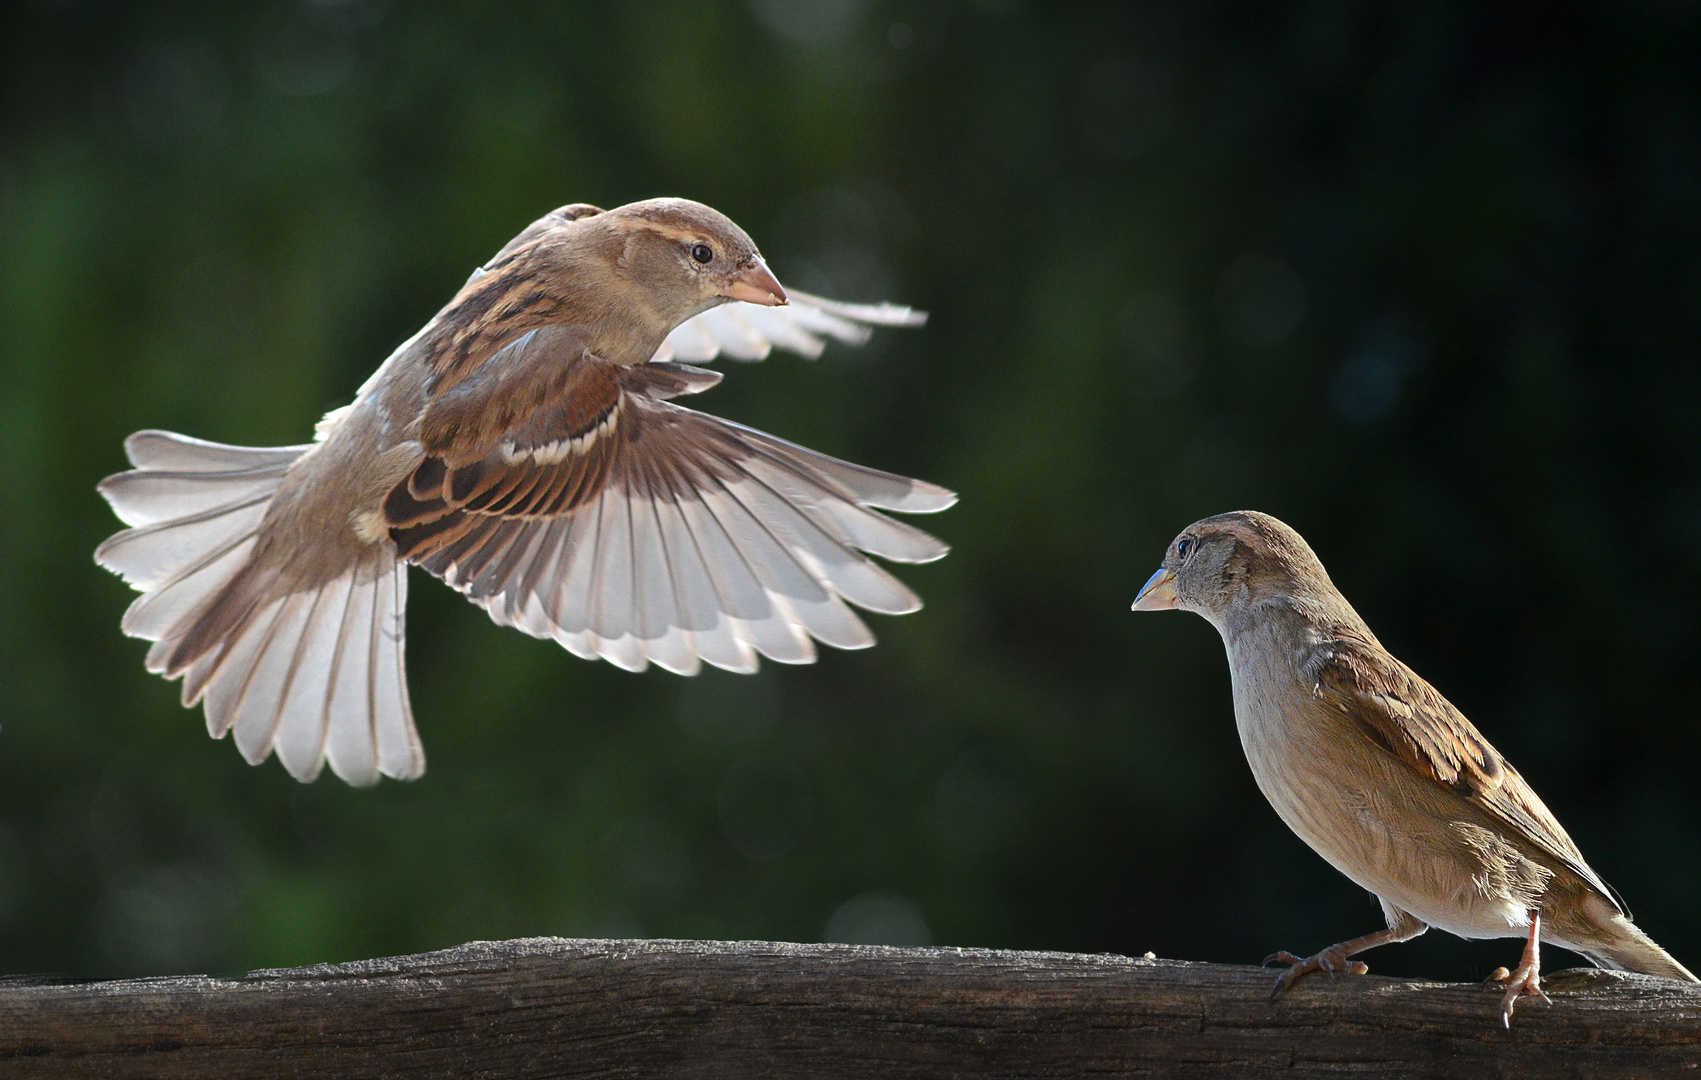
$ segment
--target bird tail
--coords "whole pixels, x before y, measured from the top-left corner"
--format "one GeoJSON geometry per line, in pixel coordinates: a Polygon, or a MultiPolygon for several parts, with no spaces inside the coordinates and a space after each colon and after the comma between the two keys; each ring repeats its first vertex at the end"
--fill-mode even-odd
{"type": "Polygon", "coordinates": [[[1701,981],[1622,914],[1610,917],[1610,933],[1597,935],[1587,945],[1575,947],[1598,966],[1690,982],[1701,981]]]}
{"type": "Polygon", "coordinates": [[[280,761],[298,780],[311,781],[327,761],[335,773],[352,784],[374,784],[381,774],[409,780],[424,772],[424,755],[412,721],[402,655],[407,576],[390,543],[377,544],[341,576],[312,588],[277,595],[278,572],[257,566],[252,557],[263,516],[288,471],[312,446],[251,448],[223,445],[159,431],[143,431],[125,441],[133,470],[104,479],[98,488],[128,528],[101,544],[95,559],[143,593],[128,609],[121,625],[126,634],[155,642],[147,657],[148,670],[183,681],[183,703],[203,702],[210,735],[220,739],[229,731],[245,760],[258,764],[276,748],[280,761]]]}

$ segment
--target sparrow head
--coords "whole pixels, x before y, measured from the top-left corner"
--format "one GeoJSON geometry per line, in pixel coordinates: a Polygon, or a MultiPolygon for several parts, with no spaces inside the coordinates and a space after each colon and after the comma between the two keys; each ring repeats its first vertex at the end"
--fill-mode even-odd
{"type": "Polygon", "coordinates": [[[484,345],[498,346],[537,326],[572,323],[583,333],[587,347],[605,360],[626,364],[647,362],[673,328],[705,310],[736,299],[773,307],[788,303],[784,289],[767,268],[751,238],[728,218],[707,206],[684,199],[668,198],[637,202],[607,211],[583,203],[555,209],[525,229],[474,274],[439,318],[439,337],[467,357],[484,345]]]}
{"type": "Polygon", "coordinates": [[[1274,517],[1254,511],[1239,511],[1204,519],[1187,527],[1170,544],[1158,571],[1148,580],[1133,605],[1135,611],[1178,609],[1196,612],[1221,628],[1234,614],[1247,612],[1261,600],[1274,596],[1327,598],[1336,592],[1321,562],[1298,533],[1274,517]]]}
{"type": "Polygon", "coordinates": [[[713,306],[735,299],[772,307],[788,303],[786,292],[766,266],[753,241],[737,224],[708,206],[686,199],[664,198],[632,203],[600,215],[596,222],[621,240],[617,261],[622,276],[643,284],[659,313],[675,325],[713,306]]]}

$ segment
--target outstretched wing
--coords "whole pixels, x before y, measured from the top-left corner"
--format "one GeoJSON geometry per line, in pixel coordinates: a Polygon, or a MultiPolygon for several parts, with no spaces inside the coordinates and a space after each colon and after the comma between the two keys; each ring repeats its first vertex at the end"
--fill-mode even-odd
{"type": "Polygon", "coordinates": [[[1332,641],[1315,655],[1307,666],[1317,694],[1328,704],[1348,716],[1371,739],[1425,779],[1450,788],[1581,877],[1622,910],[1615,892],[1588,866],[1574,842],[1525,780],[1437,689],[1350,627],[1337,627],[1332,641]]]}
{"type": "Polygon", "coordinates": [[[551,328],[528,334],[428,406],[422,421],[423,460],[386,500],[383,519],[401,554],[481,603],[496,621],[637,671],[652,661],[673,672],[694,673],[702,660],[730,670],[754,670],[757,652],[784,663],[813,660],[812,638],[846,649],[871,645],[873,636],[845,604],[896,615],[919,608],[917,596],[864,554],[905,562],[931,561],[947,553],[945,544],[878,511],[929,512],[945,509],[956,497],[942,488],[846,463],[733,423],[674,405],[668,398],[707,389],[719,375],[680,364],[613,365],[585,351],[569,329],[551,328]]]}
{"type": "Polygon", "coordinates": [[[924,325],[928,315],[894,303],[864,304],[841,303],[791,289],[788,306],[770,307],[742,302],[729,303],[701,313],[672,330],[652,360],[706,363],[723,354],[735,360],[750,361],[765,359],[774,347],[813,359],[821,354],[828,338],[856,347],[868,341],[874,326],[913,327],[924,325]]]}

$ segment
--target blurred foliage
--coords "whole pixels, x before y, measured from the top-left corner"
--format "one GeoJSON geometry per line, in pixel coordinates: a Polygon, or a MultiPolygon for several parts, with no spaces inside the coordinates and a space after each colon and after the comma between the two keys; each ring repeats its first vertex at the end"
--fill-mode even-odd
{"type": "MultiPolygon", "coordinates": [[[[530,934],[873,940],[1113,951],[1247,962],[1279,947],[1307,951],[1380,925],[1375,904],[1292,837],[1256,792],[1235,739],[1221,644],[1200,619],[1130,615],[1127,604],[1181,526],[1227,508],[1263,508],[1301,529],[1379,635],[1466,711],[1532,781],[1652,934],[1693,966],[1701,932],[1686,916],[1701,885],[1701,739],[1692,684],[1701,660],[1701,10],[1690,4],[1255,3],[818,0],[590,5],[312,0],[250,5],[26,0],[8,20],[0,117],[0,575],[0,970],[112,975],[249,968],[364,957],[530,934]],[[117,627],[130,594],[89,557],[116,524],[93,491],[131,430],[155,426],[248,445],[297,443],[515,231],[566,201],[620,202],[685,194],[724,209],[756,237],[784,281],[851,299],[895,298],[933,311],[924,331],[883,334],[867,349],[739,367],[701,406],[828,452],[955,487],[962,504],[925,524],[955,544],[944,563],[899,571],[929,602],[919,615],[875,621],[880,647],[753,676],[633,676],[495,626],[444,587],[415,575],[409,667],[430,769],[416,784],[302,786],[210,739],[117,627]]],[[[1370,958],[1376,970],[1471,977],[1509,959],[1511,943],[1467,945],[1438,934],[1370,958]]]]}

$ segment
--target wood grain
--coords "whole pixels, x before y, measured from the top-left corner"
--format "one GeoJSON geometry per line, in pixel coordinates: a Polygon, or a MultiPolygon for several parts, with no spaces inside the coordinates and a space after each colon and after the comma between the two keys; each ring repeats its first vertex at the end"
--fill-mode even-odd
{"type": "Polygon", "coordinates": [[[41,1077],[837,1077],[1500,1077],[1701,1077],[1701,986],[1592,970],[1556,973],[1543,980],[1555,1003],[1521,1002],[1511,1033],[1496,1023],[1497,990],[1369,976],[1308,979],[1275,1005],[1268,1000],[1272,973],[1254,968],[1096,955],[738,942],[548,940],[481,943],[423,955],[248,974],[243,978],[184,977],[77,983],[12,980],[0,983],[0,1076],[41,1077]]]}

